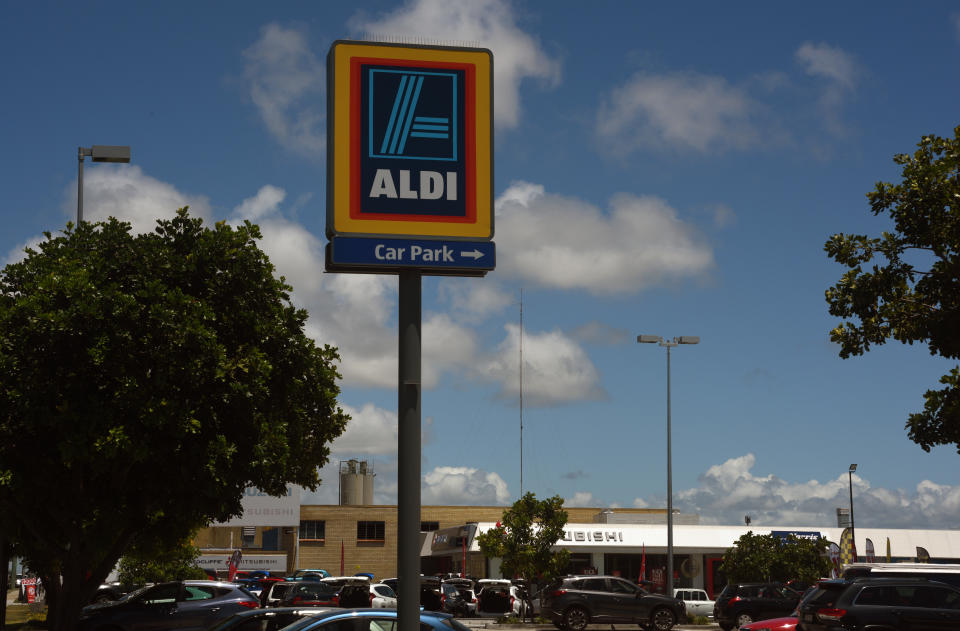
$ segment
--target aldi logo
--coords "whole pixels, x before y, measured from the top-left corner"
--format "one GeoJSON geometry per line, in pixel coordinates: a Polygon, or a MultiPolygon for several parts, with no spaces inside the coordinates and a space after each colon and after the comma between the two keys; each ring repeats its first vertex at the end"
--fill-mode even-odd
{"type": "Polygon", "coordinates": [[[440,48],[343,41],[334,44],[328,57],[328,236],[401,235],[421,238],[487,240],[492,239],[492,55],[485,49],[440,48]]]}

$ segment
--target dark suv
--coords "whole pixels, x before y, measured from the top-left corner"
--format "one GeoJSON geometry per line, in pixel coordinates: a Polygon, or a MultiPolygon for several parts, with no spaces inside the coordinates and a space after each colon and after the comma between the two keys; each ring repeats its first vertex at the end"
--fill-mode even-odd
{"type": "Polygon", "coordinates": [[[727,585],[716,598],[714,608],[714,619],[724,631],[745,625],[754,621],[787,616],[793,612],[801,597],[800,593],[781,583],[770,582],[766,583],[732,583],[727,585]]]}
{"type": "Polygon", "coordinates": [[[580,575],[564,577],[541,590],[540,595],[541,614],[550,618],[555,626],[576,631],[582,631],[588,624],[597,623],[609,624],[618,623],[632,623],[659,631],[669,631],[678,620],[685,619],[685,606],[682,600],[648,592],[639,586],[624,579],[612,576],[580,575]]]}
{"type": "Polygon", "coordinates": [[[860,578],[852,580],[829,580],[820,582],[815,593],[800,606],[798,627],[806,631],[860,631],[866,629],[881,631],[909,630],[916,631],[960,629],[960,590],[945,583],[919,578],[860,578]]]}

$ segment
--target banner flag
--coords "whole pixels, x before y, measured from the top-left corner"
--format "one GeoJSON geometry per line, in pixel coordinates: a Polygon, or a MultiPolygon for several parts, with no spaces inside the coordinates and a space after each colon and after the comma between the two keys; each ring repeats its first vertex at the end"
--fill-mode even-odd
{"type": "Polygon", "coordinates": [[[228,561],[228,581],[233,582],[242,558],[242,553],[240,549],[235,549],[228,561]]]}
{"type": "Polygon", "coordinates": [[[842,564],[848,564],[856,562],[856,554],[853,540],[853,536],[850,528],[846,528],[842,531],[840,545],[840,560],[842,564]]]}
{"type": "Polygon", "coordinates": [[[876,562],[875,551],[874,545],[871,539],[867,537],[865,544],[866,563],[872,563],[876,562]]]}
{"type": "Polygon", "coordinates": [[[831,563],[831,578],[836,579],[841,577],[841,567],[840,563],[841,555],[840,547],[836,543],[830,542],[828,553],[831,563]]]}
{"type": "Polygon", "coordinates": [[[887,537],[886,542],[886,562],[890,563],[891,561],[891,548],[890,541],[889,537],[887,537]]]}
{"type": "Polygon", "coordinates": [[[920,563],[929,563],[930,556],[927,550],[923,547],[916,547],[917,561],[920,563]]]}
{"type": "Polygon", "coordinates": [[[646,580],[646,569],[645,546],[645,542],[642,546],[642,554],[640,572],[640,581],[641,583],[646,580]]]}

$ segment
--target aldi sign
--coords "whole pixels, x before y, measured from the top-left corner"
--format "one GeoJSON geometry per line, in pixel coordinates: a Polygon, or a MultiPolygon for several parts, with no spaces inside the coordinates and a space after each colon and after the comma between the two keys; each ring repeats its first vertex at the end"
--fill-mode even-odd
{"type": "MultiPolygon", "coordinates": [[[[486,49],[427,47],[363,42],[335,41],[328,56],[328,174],[327,232],[335,255],[337,237],[407,238],[489,242],[493,235],[492,120],[492,54],[486,49]]],[[[350,264],[328,256],[328,268],[350,264]]]]}

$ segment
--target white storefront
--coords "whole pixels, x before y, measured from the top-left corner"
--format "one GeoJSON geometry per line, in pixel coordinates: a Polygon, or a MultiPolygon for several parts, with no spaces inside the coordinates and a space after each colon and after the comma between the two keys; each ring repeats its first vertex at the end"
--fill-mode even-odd
{"type": "MultiPolygon", "coordinates": [[[[566,526],[559,546],[570,551],[573,572],[621,575],[635,581],[639,579],[641,564],[646,569],[646,579],[661,587],[665,582],[667,543],[667,529],[665,524],[571,523],[566,526]]],[[[733,546],[740,537],[748,532],[758,535],[773,534],[784,537],[789,534],[805,537],[822,537],[833,542],[839,542],[843,528],[792,526],[759,527],[751,526],[674,525],[673,529],[675,587],[703,588],[713,594],[717,567],[725,551],[733,546]]],[[[856,550],[861,551],[860,560],[864,559],[868,539],[872,541],[877,561],[886,560],[888,541],[893,561],[915,560],[921,547],[929,553],[931,562],[960,563],[960,530],[923,530],[855,528],[856,550]]],[[[495,527],[492,521],[477,524],[477,535],[495,527]]],[[[468,552],[479,553],[479,547],[474,536],[469,543],[468,552]]],[[[489,567],[491,577],[499,575],[499,564],[494,562],[489,567]]]]}

